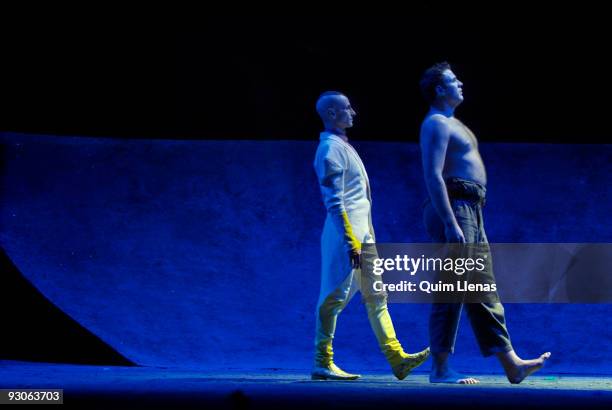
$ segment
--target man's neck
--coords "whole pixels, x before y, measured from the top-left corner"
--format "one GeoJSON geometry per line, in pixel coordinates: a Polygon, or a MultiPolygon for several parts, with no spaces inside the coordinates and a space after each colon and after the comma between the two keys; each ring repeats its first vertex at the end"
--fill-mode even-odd
{"type": "Polygon", "coordinates": [[[344,141],[348,141],[348,137],[346,135],[345,130],[337,128],[326,128],[325,131],[338,136],[342,138],[344,141]]]}
{"type": "Polygon", "coordinates": [[[430,106],[429,116],[436,114],[440,114],[448,118],[450,118],[454,117],[454,115],[455,107],[452,107],[447,104],[443,103],[439,103],[437,104],[435,103],[430,106]]]}

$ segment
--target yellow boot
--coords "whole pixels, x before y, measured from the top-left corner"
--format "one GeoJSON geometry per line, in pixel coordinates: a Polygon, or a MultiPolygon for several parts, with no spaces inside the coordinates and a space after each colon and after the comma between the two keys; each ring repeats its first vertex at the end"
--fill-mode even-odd
{"type": "Polygon", "coordinates": [[[341,369],[332,362],[328,363],[330,364],[324,365],[315,365],[312,370],[311,377],[312,380],[355,380],[361,377],[360,375],[347,373],[341,369]]]}
{"type": "Polygon", "coordinates": [[[412,370],[426,361],[430,354],[429,348],[414,354],[406,354],[396,336],[391,318],[389,314],[385,298],[378,298],[380,299],[367,301],[366,306],[371,326],[375,334],[382,352],[391,366],[393,373],[399,380],[403,380],[412,370]]]}
{"type": "Polygon", "coordinates": [[[402,380],[415,368],[419,366],[426,361],[430,354],[430,350],[428,346],[426,349],[420,352],[413,354],[409,354],[403,353],[404,358],[402,359],[400,363],[392,367],[393,374],[400,380],[402,380]]]}
{"type": "Polygon", "coordinates": [[[347,373],[334,364],[332,343],[336,327],[337,317],[347,303],[347,292],[342,292],[340,287],[338,291],[333,293],[325,299],[323,304],[319,308],[317,314],[317,324],[315,342],[315,358],[311,376],[312,380],[353,380],[358,379],[361,375],[347,373]]]}

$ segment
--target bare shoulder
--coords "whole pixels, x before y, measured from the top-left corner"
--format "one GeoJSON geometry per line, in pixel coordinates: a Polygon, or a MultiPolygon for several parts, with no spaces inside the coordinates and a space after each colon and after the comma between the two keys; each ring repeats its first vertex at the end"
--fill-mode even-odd
{"type": "Polygon", "coordinates": [[[449,120],[450,119],[441,114],[438,113],[437,113],[426,116],[423,122],[423,124],[447,124],[449,120]]]}
{"type": "Polygon", "coordinates": [[[448,118],[443,115],[439,114],[432,114],[434,115],[427,116],[424,120],[421,127],[421,138],[433,138],[448,137],[450,130],[451,125],[448,118]]]}

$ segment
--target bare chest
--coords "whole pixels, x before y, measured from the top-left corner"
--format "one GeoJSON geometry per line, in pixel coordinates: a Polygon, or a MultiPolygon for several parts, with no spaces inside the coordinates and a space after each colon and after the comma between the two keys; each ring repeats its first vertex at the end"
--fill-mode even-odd
{"type": "Polygon", "coordinates": [[[451,131],[451,139],[450,143],[452,144],[454,149],[460,151],[467,151],[478,150],[478,142],[475,136],[471,130],[466,126],[458,120],[454,120],[450,125],[451,131]]]}

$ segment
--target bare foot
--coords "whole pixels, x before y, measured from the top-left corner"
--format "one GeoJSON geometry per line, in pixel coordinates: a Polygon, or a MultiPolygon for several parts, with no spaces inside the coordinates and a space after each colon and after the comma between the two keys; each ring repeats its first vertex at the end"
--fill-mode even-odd
{"type": "Polygon", "coordinates": [[[429,378],[430,383],[436,383],[459,384],[477,384],[481,382],[477,379],[466,376],[455,371],[450,369],[442,372],[436,371],[432,369],[429,378]]]}
{"type": "Polygon", "coordinates": [[[546,352],[536,359],[526,360],[520,359],[511,365],[509,366],[504,366],[508,380],[513,384],[517,384],[521,383],[524,379],[533,373],[542,368],[546,360],[551,356],[551,352],[546,352]]]}

